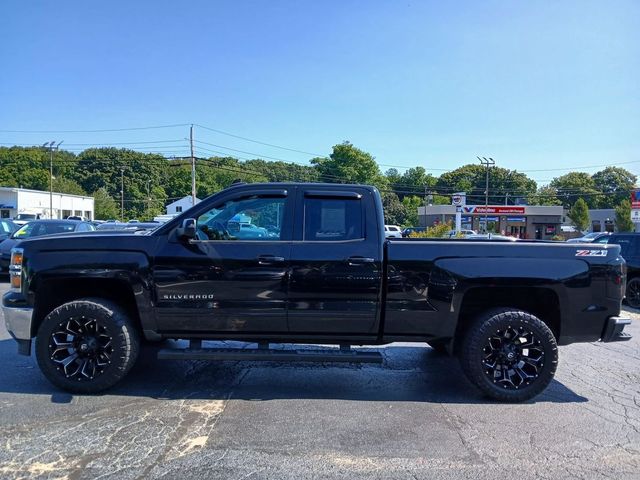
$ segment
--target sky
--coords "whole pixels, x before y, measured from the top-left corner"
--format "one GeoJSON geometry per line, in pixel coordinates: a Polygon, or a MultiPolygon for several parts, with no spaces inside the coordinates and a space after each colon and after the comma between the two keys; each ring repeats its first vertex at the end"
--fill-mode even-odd
{"type": "Polygon", "coordinates": [[[493,157],[499,167],[521,170],[542,184],[572,169],[593,173],[606,165],[622,166],[640,176],[640,1],[403,1],[163,1],[153,0],[94,2],[5,0],[0,7],[0,144],[41,144],[55,139],[76,152],[87,146],[129,142],[131,147],[174,155],[188,155],[189,124],[195,123],[196,155],[209,156],[222,152],[243,158],[268,157],[304,164],[314,155],[329,155],[332,146],[346,140],[374,155],[382,169],[422,166],[435,175],[477,161],[476,156],[493,157]],[[77,130],[111,130],[179,124],[175,127],[82,133],[77,130]]]}

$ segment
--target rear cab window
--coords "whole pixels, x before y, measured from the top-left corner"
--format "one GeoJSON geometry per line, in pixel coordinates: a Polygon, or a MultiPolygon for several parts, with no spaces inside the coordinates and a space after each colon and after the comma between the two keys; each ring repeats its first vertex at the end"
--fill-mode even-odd
{"type": "Polygon", "coordinates": [[[306,192],[303,198],[304,221],[303,236],[303,241],[350,241],[364,239],[365,235],[364,216],[361,195],[353,192],[338,192],[334,193],[328,192],[306,192]]]}

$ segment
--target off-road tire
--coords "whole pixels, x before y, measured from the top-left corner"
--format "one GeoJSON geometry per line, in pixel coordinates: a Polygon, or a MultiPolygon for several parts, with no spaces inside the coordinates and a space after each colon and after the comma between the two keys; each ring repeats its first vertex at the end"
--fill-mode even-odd
{"type": "Polygon", "coordinates": [[[555,338],[552,332],[546,324],[533,315],[515,308],[502,308],[489,311],[481,315],[469,329],[463,341],[460,351],[460,362],[466,377],[488,397],[503,402],[521,402],[531,399],[545,390],[554,377],[558,361],[558,350],[555,338]],[[514,387],[506,383],[496,383],[496,379],[490,375],[490,370],[482,363],[486,357],[487,345],[498,331],[504,332],[507,328],[522,329],[537,342],[537,346],[543,353],[536,376],[527,383],[514,387]]]}
{"type": "Polygon", "coordinates": [[[629,280],[626,287],[625,300],[626,304],[633,308],[638,309],[640,308],[640,277],[634,277],[629,280]]]}
{"type": "MultiPolygon", "coordinates": [[[[140,342],[138,332],[127,314],[113,302],[99,298],[83,298],[66,303],[58,307],[46,316],[38,330],[35,349],[38,364],[45,377],[54,385],[66,391],[76,393],[95,393],[103,391],[113,386],[125,376],[134,364],[138,356],[140,342]],[[54,334],[61,331],[66,332],[65,324],[75,319],[94,320],[99,327],[109,352],[101,360],[105,365],[90,378],[80,375],[69,377],[66,367],[54,361],[54,334]]],[[[81,351],[77,348],[62,350],[62,355],[72,355],[81,351]]],[[[56,338],[64,340],[64,334],[58,334],[56,338]]]]}

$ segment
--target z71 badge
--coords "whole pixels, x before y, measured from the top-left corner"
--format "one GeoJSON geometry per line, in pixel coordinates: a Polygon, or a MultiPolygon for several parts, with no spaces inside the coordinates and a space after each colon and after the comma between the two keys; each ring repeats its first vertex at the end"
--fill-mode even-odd
{"type": "Polygon", "coordinates": [[[607,250],[588,250],[584,249],[586,250],[577,250],[575,255],[576,257],[580,256],[599,257],[606,257],[607,255],[607,250]]]}

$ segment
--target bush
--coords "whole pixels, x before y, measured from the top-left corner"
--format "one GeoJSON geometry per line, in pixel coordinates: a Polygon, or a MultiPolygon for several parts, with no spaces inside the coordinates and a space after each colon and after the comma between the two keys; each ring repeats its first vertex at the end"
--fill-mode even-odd
{"type": "Polygon", "coordinates": [[[452,230],[452,223],[443,223],[429,227],[423,232],[414,232],[410,234],[410,238],[439,238],[448,237],[449,230],[452,230]]]}
{"type": "Polygon", "coordinates": [[[563,235],[557,234],[553,236],[552,235],[551,240],[556,241],[566,241],[566,239],[563,235]]]}

